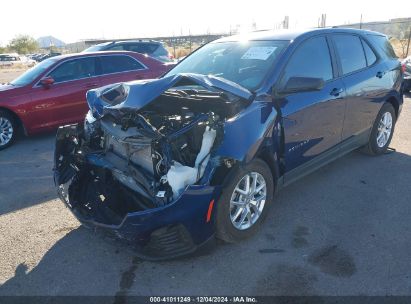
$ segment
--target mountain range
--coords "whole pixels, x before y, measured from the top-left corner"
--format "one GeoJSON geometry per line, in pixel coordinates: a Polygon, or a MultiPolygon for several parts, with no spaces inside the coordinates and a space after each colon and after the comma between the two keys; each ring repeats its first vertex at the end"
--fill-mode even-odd
{"type": "Polygon", "coordinates": [[[42,48],[47,48],[51,46],[58,47],[62,47],[66,45],[63,41],[56,38],[52,36],[45,36],[37,38],[37,41],[41,49],[42,48]]]}

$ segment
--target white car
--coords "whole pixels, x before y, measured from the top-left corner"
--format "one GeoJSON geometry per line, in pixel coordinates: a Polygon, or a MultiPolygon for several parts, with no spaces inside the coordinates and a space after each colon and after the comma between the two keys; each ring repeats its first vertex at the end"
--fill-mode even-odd
{"type": "Polygon", "coordinates": [[[13,66],[18,64],[30,67],[34,66],[36,63],[37,62],[25,56],[21,56],[17,54],[1,54],[0,57],[0,66],[13,66]]]}

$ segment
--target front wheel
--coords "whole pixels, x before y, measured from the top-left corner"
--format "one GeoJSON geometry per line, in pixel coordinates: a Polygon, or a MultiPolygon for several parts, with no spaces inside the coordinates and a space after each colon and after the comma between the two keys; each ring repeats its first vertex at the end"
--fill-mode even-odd
{"type": "Polygon", "coordinates": [[[226,178],[228,178],[223,187],[222,194],[217,204],[216,225],[216,229],[217,237],[222,240],[231,243],[237,242],[247,238],[256,232],[260,224],[267,214],[268,206],[273,201],[274,186],[273,177],[268,165],[260,159],[256,159],[244,167],[239,167],[226,178]]]}
{"type": "Polygon", "coordinates": [[[393,107],[390,103],[385,103],[382,107],[378,114],[373,126],[367,146],[365,148],[365,152],[371,155],[379,155],[384,154],[387,150],[392,138],[396,121],[396,116],[395,111],[393,107]]]}
{"type": "Polygon", "coordinates": [[[4,111],[0,110],[0,150],[2,150],[8,147],[12,144],[15,139],[16,135],[16,128],[17,126],[15,121],[13,117],[8,113],[4,111]]]}

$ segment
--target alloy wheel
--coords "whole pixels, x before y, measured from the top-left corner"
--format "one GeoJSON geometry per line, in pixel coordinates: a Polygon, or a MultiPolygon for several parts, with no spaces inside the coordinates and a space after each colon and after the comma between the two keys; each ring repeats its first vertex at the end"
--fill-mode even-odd
{"type": "Polygon", "coordinates": [[[11,140],[13,136],[13,132],[14,132],[12,123],[8,118],[4,117],[0,117],[0,146],[4,146],[8,144],[11,140]]]}
{"type": "Polygon", "coordinates": [[[250,172],[243,177],[237,184],[231,196],[230,203],[230,218],[234,227],[239,230],[244,230],[249,228],[255,224],[259,218],[264,208],[267,195],[267,187],[266,182],[263,176],[257,172],[250,172]]]}
{"type": "Polygon", "coordinates": [[[386,145],[390,138],[392,130],[392,116],[390,112],[385,112],[382,116],[379,123],[378,128],[377,137],[376,139],[378,147],[382,148],[386,145]]]}

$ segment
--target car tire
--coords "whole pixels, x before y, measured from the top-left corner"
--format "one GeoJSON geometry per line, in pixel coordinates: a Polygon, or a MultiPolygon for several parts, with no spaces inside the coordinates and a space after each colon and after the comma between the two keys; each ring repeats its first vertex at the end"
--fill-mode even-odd
{"type": "Polygon", "coordinates": [[[219,239],[229,243],[235,243],[248,238],[256,232],[266,216],[274,194],[274,185],[273,176],[269,167],[265,162],[259,159],[255,159],[244,167],[240,166],[233,169],[227,177],[223,185],[222,193],[217,203],[216,210],[216,218],[215,222],[216,228],[216,237],[219,239]],[[245,195],[246,183],[248,182],[250,191],[245,195]],[[240,189],[244,194],[239,193],[240,189]],[[244,216],[245,212],[248,215],[244,216]],[[252,188],[255,189],[254,193],[252,188]]]}
{"type": "Polygon", "coordinates": [[[384,103],[377,116],[370,134],[369,140],[368,144],[364,148],[364,150],[367,154],[377,156],[385,153],[389,146],[395,129],[396,117],[395,110],[391,103],[384,103]],[[389,134],[387,132],[389,128],[389,134]]]}
{"type": "Polygon", "coordinates": [[[0,150],[6,149],[7,148],[12,145],[16,137],[17,133],[17,124],[13,116],[9,113],[3,110],[0,110],[0,150]]]}

